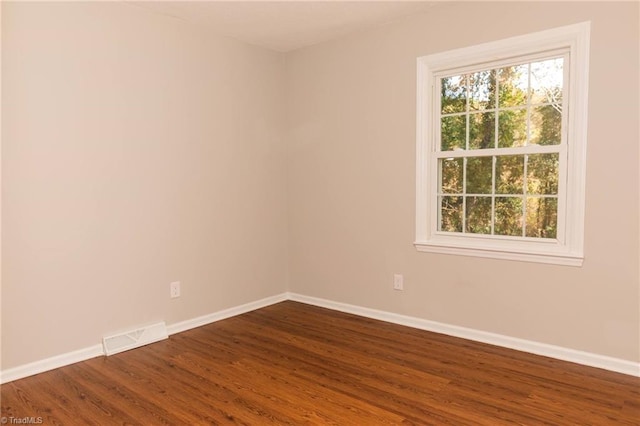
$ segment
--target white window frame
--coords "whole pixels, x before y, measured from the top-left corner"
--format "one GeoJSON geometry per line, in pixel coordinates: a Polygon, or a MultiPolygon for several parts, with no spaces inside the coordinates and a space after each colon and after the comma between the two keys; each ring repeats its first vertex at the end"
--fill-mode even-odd
{"type": "Polygon", "coordinates": [[[584,258],[584,221],[589,65],[590,21],[539,32],[421,57],[417,60],[417,156],[416,179],[416,238],[414,245],[418,251],[576,266],[582,266],[584,258]],[[438,214],[437,207],[438,175],[435,143],[440,124],[435,122],[436,108],[440,101],[439,87],[436,83],[438,76],[449,71],[474,66],[481,69],[483,64],[529,56],[566,49],[565,65],[568,69],[564,90],[567,96],[566,137],[562,149],[566,151],[566,159],[560,160],[561,176],[566,175],[566,180],[559,183],[558,204],[562,206],[558,211],[558,234],[556,239],[508,238],[477,234],[442,232],[437,231],[438,214]]]}

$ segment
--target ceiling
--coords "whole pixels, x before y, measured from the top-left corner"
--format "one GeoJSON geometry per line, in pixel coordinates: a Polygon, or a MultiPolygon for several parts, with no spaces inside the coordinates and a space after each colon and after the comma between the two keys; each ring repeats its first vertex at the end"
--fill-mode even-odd
{"type": "Polygon", "coordinates": [[[277,51],[284,52],[338,38],[347,34],[357,32],[413,14],[423,12],[434,5],[434,1],[248,1],[148,1],[129,2],[137,6],[191,23],[218,34],[277,51]]]}

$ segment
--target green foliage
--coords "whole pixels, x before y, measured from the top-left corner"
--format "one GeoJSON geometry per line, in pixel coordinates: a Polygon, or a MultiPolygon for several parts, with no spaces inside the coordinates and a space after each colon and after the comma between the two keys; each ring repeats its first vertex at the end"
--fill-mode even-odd
{"type": "Polygon", "coordinates": [[[531,115],[531,124],[532,128],[531,135],[532,144],[545,145],[556,145],[561,143],[561,125],[562,117],[561,110],[553,105],[542,105],[534,108],[531,115]]]}
{"type": "MultiPolygon", "coordinates": [[[[448,77],[441,79],[441,150],[445,151],[516,147],[530,145],[556,145],[561,143],[562,127],[562,59],[543,61],[448,77]]],[[[440,194],[449,194],[440,198],[440,230],[444,231],[547,238],[555,238],[557,231],[557,204],[559,165],[558,153],[548,154],[483,156],[443,159],[440,164],[440,194]]]]}
{"type": "Polygon", "coordinates": [[[462,208],[463,198],[459,196],[443,196],[441,199],[441,206],[440,229],[441,231],[452,232],[462,232],[462,208]]]}
{"type": "Polygon", "coordinates": [[[466,232],[481,234],[491,234],[491,219],[492,201],[490,197],[469,196],[471,197],[466,197],[466,232]]]}
{"type": "Polygon", "coordinates": [[[523,223],[522,218],[522,197],[496,197],[495,202],[495,234],[499,235],[522,236],[523,223]]]}
{"type": "Polygon", "coordinates": [[[441,151],[449,151],[459,149],[465,149],[466,143],[466,115],[456,115],[454,116],[446,116],[441,118],[441,151]]]}
{"type": "Polygon", "coordinates": [[[462,76],[454,76],[442,79],[441,88],[441,110],[442,114],[446,114],[462,112],[466,111],[466,77],[462,76]]]}

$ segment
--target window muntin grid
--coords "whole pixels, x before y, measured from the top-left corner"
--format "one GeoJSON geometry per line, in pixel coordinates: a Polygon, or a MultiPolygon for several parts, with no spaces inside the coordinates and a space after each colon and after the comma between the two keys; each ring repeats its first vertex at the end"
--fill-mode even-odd
{"type": "Polygon", "coordinates": [[[566,156],[566,99],[568,52],[554,52],[547,56],[455,72],[448,72],[437,76],[437,104],[435,110],[437,127],[434,159],[437,164],[437,232],[512,238],[556,239],[561,233],[564,215],[559,213],[564,207],[562,196],[566,156]]]}

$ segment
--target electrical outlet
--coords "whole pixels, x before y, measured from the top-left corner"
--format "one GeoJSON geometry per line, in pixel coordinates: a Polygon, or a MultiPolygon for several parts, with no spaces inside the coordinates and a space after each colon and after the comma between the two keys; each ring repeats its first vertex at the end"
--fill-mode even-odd
{"type": "Polygon", "coordinates": [[[181,293],[181,285],[180,281],[178,281],[170,283],[170,296],[171,298],[175,298],[180,297],[181,293]]]}
{"type": "Polygon", "coordinates": [[[403,290],[403,275],[399,274],[394,274],[393,285],[394,290],[403,290]]]}

